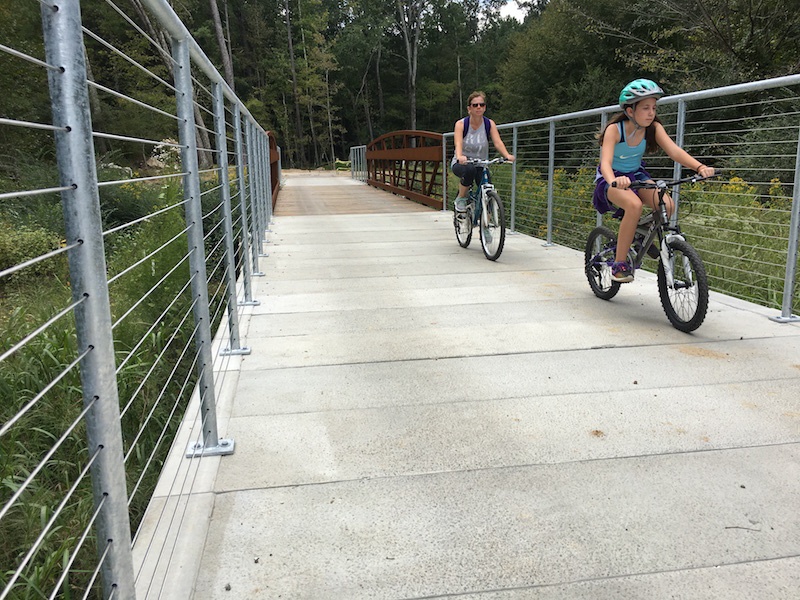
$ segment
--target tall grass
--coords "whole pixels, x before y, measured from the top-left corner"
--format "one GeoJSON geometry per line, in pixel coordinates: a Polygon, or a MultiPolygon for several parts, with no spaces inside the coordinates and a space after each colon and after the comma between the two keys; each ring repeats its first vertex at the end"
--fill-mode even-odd
{"type": "MultiPolygon", "coordinates": [[[[120,403],[132,533],[138,529],[197,378],[190,351],[194,325],[191,313],[193,298],[186,288],[189,272],[181,185],[170,179],[171,183],[124,184],[102,188],[101,201],[105,229],[168,208],[165,212],[105,237],[109,277],[149,257],[109,286],[120,403]]],[[[4,587],[42,532],[72,485],[78,487],[48,530],[40,546],[14,586],[10,599],[47,598],[68,562],[80,537],[89,530],[88,540],[77,554],[57,597],[61,598],[82,597],[90,583],[98,558],[90,520],[94,509],[91,480],[80,475],[89,460],[84,421],[79,421],[0,522],[0,590],[4,587]]],[[[0,363],[0,425],[6,423],[53,381],[62,378],[13,426],[0,438],[0,508],[6,505],[78,417],[84,401],[77,367],[65,370],[76,358],[76,329],[71,313],[32,339],[28,344],[0,363]]],[[[0,280],[0,352],[5,351],[69,304],[71,295],[65,258],[45,262],[0,280]]],[[[47,210],[25,212],[22,203],[8,204],[0,217],[0,248],[10,249],[2,256],[12,265],[61,245],[60,215],[47,215],[47,210]]],[[[203,195],[205,227],[213,229],[221,216],[212,209],[220,203],[218,191],[203,195]]],[[[205,243],[210,259],[219,260],[219,227],[205,243]]],[[[100,170],[101,178],[120,179],[119,168],[112,165],[110,174],[100,170]]],[[[212,331],[217,327],[222,311],[212,306],[212,331]]],[[[208,287],[216,289],[224,272],[220,270],[208,287]]],[[[216,182],[206,182],[203,187],[212,188],[216,182]]],[[[101,597],[96,588],[89,597],[101,597]]],[[[61,212],[60,203],[49,208],[61,212]]],[[[212,301],[224,302],[224,294],[212,301]]]]}

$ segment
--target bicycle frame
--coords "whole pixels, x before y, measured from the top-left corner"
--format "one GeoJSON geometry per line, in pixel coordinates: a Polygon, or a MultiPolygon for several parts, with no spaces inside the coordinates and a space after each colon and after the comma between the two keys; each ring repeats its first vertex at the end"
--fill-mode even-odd
{"type": "Polygon", "coordinates": [[[673,285],[673,274],[669,246],[668,242],[675,239],[686,241],[677,223],[671,224],[666,209],[664,197],[669,188],[686,183],[693,183],[707,178],[696,176],[683,179],[670,181],[659,180],[654,183],[642,182],[633,182],[629,189],[656,189],[658,194],[658,208],[640,219],[634,238],[634,242],[642,239],[639,249],[631,248],[633,256],[632,264],[635,270],[641,267],[644,257],[657,238],[659,242],[661,259],[669,285],[673,285]]]}
{"type": "Polygon", "coordinates": [[[486,212],[487,208],[486,204],[487,192],[496,190],[495,186],[491,182],[491,175],[488,167],[492,164],[506,162],[506,158],[496,158],[491,160],[476,159],[472,159],[468,162],[476,166],[482,167],[481,179],[480,183],[475,182],[470,192],[470,196],[476,199],[475,213],[473,216],[473,223],[477,224],[482,215],[486,212]],[[477,188],[477,197],[473,196],[477,188]]]}

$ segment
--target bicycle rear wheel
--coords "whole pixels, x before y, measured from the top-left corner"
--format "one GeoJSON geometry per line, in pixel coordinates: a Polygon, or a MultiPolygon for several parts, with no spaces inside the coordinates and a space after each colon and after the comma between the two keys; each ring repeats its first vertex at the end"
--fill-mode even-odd
{"type": "Polygon", "coordinates": [[[493,190],[486,193],[486,209],[485,214],[481,215],[480,222],[480,235],[483,252],[487,259],[494,261],[499,257],[503,250],[505,238],[505,228],[504,209],[499,197],[493,190]]]}
{"type": "Polygon", "coordinates": [[[611,266],[615,259],[616,247],[616,236],[608,227],[600,226],[591,231],[587,239],[585,250],[585,272],[590,286],[594,294],[599,298],[609,300],[615,296],[619,290],[621,283],[611,280],[611,266]]]}
{"type": "Polygon", "coordinates": [[[465,212],[458,212],[454,210],[454,226],[457,240],[460,246],[464,248],[468,247],[471,241],[472,235],[472,210],[470,209],[465,212]]]}
{"type": "Polygon", "coordinates": [[[702,324],[707,312],[709,294],[707,277],[702,260],[696,250],[687,241],[675,239],[668,242],[670,253],[669,265],[672,272],[672,282],[668,281],[667,271],[660,259],[657,276],[659,293],[664,312],[671,323],[676,329],[687,333],[695,330],[702,324]]]}

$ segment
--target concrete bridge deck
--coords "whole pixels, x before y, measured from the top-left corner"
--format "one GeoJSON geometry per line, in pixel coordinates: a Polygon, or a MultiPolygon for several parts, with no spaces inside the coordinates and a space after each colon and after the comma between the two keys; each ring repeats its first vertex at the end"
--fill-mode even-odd
{"type": "Polygon", "coordinates": [[[562,599],[776,599],[800,598],[800,325],[770,322],[775,311],[713,293],[706,323],[691,336],[672,329],[662,311],[654,277],[642,272],[609,303],[594,298],[584,278],[581,253],[522,235],[511,236],[498,263],[485,260],[476,240],[466,251],[456,244],[449,214],[430,210],[345,179],[287,173],[255,295],[261,302],[242,322],[251,355],[230,362],[220,403],[219,433],[236,441],[234,455],[194,462],[181,457],[189,434],[176,445],[136,549],[140,557],[150,535],[172,537],[159,561],[147,557],[140,579],[140,598],[251,599],[382,599],[461,598],[479,600],[562,599]],[[181,528],[159,525],[159,514],[180,514],[181,528]],[[316,203],[303,216],[303,195],[316,203]],[[191,480],[190,492],[174,482],[191,480]]]}

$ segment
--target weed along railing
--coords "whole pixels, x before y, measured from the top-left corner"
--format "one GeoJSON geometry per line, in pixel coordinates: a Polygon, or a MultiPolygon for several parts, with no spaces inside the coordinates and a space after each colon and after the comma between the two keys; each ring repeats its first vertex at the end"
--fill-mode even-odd
{"type": "MultiPolygon", "coordinates": [[[[772,319],[781,322],[798,321],[791,308],[800,305],[800,288],[797,277],[800,200],[800,75],[780,78],[666,97],[659,100],[659,116],[670,135],[693,155],[722,170],[722,177],[687,187],[674,195],[679,202],[680,225],[703,256],[712,289],[782,311],[772,319]]],[[[547,244],[558,243],[581,251],[589,231],[603,220],[592,208],[591,200],[600,148],[594,136],[620,107],[610,106],[497,126],[506,144],[518,160],[509,168],[493,169],[493,180],[505,205],[509,229],[545,239],[547,244]]],[[[681,167],[662,154],[646,157],[648,171],[657,179],[679,178],[681,167]]],[[[442,208],[452,208],[452,189],[458,182],[450,173],[442,184],[442,195],[449,200],[442,208]]],[[[441,161],[447,165],[452,155],[452,132],[443,134],[441,161]]]]}
{"type": "MultiPolygon", "coordinates": [[[[0,51],[18,76],[19,87],[3,91],[7,101],[20,112],[0,118],[3,155],[0,173],[0,391],[2,395],[0,427],[0,598],[160,598],[163,585],[142,568],[152,555],[166,562],[175,548],[138,540],[144,515],[181,422],[187,427],[182,478],[159,482],[179,496],[189,492],[201,463],[236,450],[234,440],[220,436],[217,407],[229,363],[249,351],[240,337],[240,318],[256,303],[252,289],[280,180],[280,153],[273,136],[263,130],[214,67],[165,0],[142,0],[147,13],[109,2],[92,6],[91,14],[105,10],[104,30],[81,17],[79,3],[44,0],[14,17],[31,31],[40,25],[43,37],[11,48],[4,39],[0,51]],[[123,51],[136,39],[136,57],[123,51]]],[[[156,528],[178,530],[183,524],[183,504],[174,502],[155,514],[156,528]]]]}
{"type": "Polygon", "coordinates": [[[441,183],[442,163],[442,134],[422,131],[396,131],[378,137],[366,146],[365,156],[367,173],[366,183],[436,208],[442,207],[441,183]]]}

